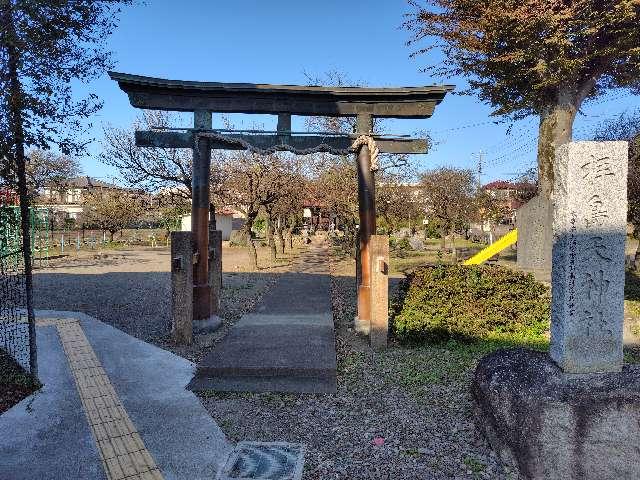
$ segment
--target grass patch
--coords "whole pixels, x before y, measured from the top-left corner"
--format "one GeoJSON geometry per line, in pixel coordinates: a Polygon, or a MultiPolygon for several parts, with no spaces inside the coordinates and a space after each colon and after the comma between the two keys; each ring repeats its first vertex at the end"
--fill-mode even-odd
{"type": "Polygon", "coordinates": [[[640,363],[640,348],[636,347],[624,347],[624,362],[628,364],[636,364],[640,363]]]}
{"type": "Polygon", "coordinates": [[[419,267],[435,263],[440,260],[436,252],[432,251],[412,251],[408,252],[404,252],[403,256],[398,256],[395,252],[390,255],[390,274],[394,274],[405,273],[419,267]]]}
{"type": "MultiPolygon", "coordinates": [[[[627,271],[626,275],[625,284],[625,303],[627,308],[627,312],[640,320],[640,276],[636,273],[627,271]]],[[[637,331],[632,332],[636,335],[640,335],[640,325],[636,325],[635,328],[637,331]]]]}
{"type": "Polygon", "coordinates": [[[361,372],[365,365],[365,354],[362,352],[351,352],[347,354],[338,358],[337,371],[339,375],[347,376],[361,372]]]}
{"type": "Polygon", "coordinates": [[[473,474],[479,474],[483,472],[486,468],[486,464],[472,457],[465,457],[463,462],[469,469],[473,474]]]}
{"type": "Polygon", "coordinates": [[[498,349],[522,347],[548,352],[549,344],[545,338],[531,339],[504,335],[475,341],[465,341],[451,340],[440,343],[404,346],[389,349],[382,359],[386,382],[390,384],[399,383],[418,400],[422,398],[426,387],[437,385],[465,384],[469,374],[475,367],[480,358],[498,349]]]}

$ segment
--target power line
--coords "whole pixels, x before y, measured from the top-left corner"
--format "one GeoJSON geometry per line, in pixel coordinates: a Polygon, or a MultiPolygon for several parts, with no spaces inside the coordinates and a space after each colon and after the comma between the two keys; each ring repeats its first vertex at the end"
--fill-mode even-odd
{"type": "Polygon", "coordinates": [[[486,121],[482,122],[479,122],[462,126],[439,130],[432,130],[428,133],[438,134],[436,133],[443,133],[462,130],[472,128],[474,128],[491,124],[498,125],[501,121],[486,121]]]}
{"type": "Polygon", "coordinates": [[[510,132],[506,134],[506,138],[500,142],[493,145],[485,149],[486,152],[500,151],[509,146],[514,144],[520,140],[521,134],[525,132],[530,130],[531,125],[535,119],[534,117],[530,117],[526,124],[522,125],[514,132],[510,132]]]}
{"type": "Polygon", "coordinates": [[[496,164],[501,160],[509,157],[525,148],[537,143],[537,136],[531,135],[523,141],[512,148],[499,152],[494,156],[487,162],[488,165],[492,165],[496,164]]]}

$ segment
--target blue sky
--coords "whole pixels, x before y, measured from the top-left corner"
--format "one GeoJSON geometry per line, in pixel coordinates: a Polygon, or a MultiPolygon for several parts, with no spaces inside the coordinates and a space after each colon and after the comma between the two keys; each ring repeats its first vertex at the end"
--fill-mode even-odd
{"type": "MultiPolygon", "coordinates": [[[[175,79],[230,82],[307,84],[306,72],[317,77],[330,70],[340,71],[352,80],[374,86],[408,86],[446,83],[464,87],[463,78],[442,79],[432,78],[419,70],[430,61],[427,57],[410,58],[411,48],[405,45],[411,34],[400,27],[410,9],[405,0],[326,0],[319,2],[284,0],[146,0],[146,4],[124,8],[118,29],[107,41],[117,63],[115,71],[175,79]]],[[[448,95],[431,119],[416,121],[394,121],[388,126],[393,133],[411,133],[421,130],[429,131],[437,144],[429,154],[414,157],[414,162],[422,168],[450,165],[476,169],[477,152],[484,152],[484,182],[499,178],[508,178],[534,164],[537,129],[537,117],[514,123],[510,136],[506,135],[508,124],[494,125],[498,118],[490,117],[491,109],[473,97],[448,95]]],[[[138,112],[129,104],[126,96],[106,75],[78,89],[78,95],[88,91],[96,93],[104,102],[104,108],[93,118],[91,134],[95,139],[82,163],[85,174],[110,179],[118,173],[97,161],[103,124],[128,127],[138,112]]],[[[622,90],[611,92],[596,103],[585,107],[575,124],[574,137],[583,140],[603,120],[640,107],[640,98],[622,90]]],[[[275,126],[275,118],[239,116],[232,119],[237,126],[248,126],[258,122],[269,128],[275,126]]]]}

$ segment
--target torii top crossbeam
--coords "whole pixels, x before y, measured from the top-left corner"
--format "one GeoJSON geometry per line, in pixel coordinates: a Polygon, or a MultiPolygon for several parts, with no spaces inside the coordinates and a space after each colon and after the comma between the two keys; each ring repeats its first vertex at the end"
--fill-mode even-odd
{"type": "Polygon", "coordinates": [[[186,81],[169,80],[121,73],[109,72],[110,77],[128,94],[132,107],[173,111],[188,111],[205,110],[224,113],[272,114],[287,113],[292,115],[331,116],[354,116],[365,114],[380,118],[429,118],[433,113],[435,108],[454,87],[450,85],[394,88],[332,87],[186,81]]]}

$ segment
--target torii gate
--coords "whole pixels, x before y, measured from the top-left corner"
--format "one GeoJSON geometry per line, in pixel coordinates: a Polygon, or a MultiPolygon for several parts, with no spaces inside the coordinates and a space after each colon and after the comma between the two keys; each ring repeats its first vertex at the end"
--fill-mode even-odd
{"type": "MultiPolygon", "coordinates": [[[[373,118],[394,118],[421,119],[431,117],[436,107],[454,87],[450,85],[396,88],[331,87],[180,81],[109,72],[110,76],[128,96],[132,106],[143,109],[188,112],[194,112],[194,126],[180,131],[157,130],[136,132],[136,145],[142,147],[191,148],[193,152],[192,199],[192,229],[197,257],[193,275],[193,315],[195,320],[207,320],[211,314],[211,288],[208,283],[209,215],[209,185],[211,149],[271,151],[289,151],[299,154],[320,152],[339,153],[349,152],[355,139],[363,135],[374,139],[380,153],[410,154],[427,153],[427,140],[373,135],[372,130],[373,118]],[[291,115],[306,116],[357,116],[357,131],[352,135],[333,134],[297,135],[291,131],[291,115]],[[257,132],[218,130],[212,130],[212,116],[213,112],[220,113],[270,114],[278,115],[277,132],[257,132]]],[[[368,141],[359,141],[355,150],[357,164],[360,229],[358,304],[358,322],[361,329],[368,330],[371,314],[371,267],[369,255],[369,239],[376,231],[375,196],[375,181],[368,141]]]]}

